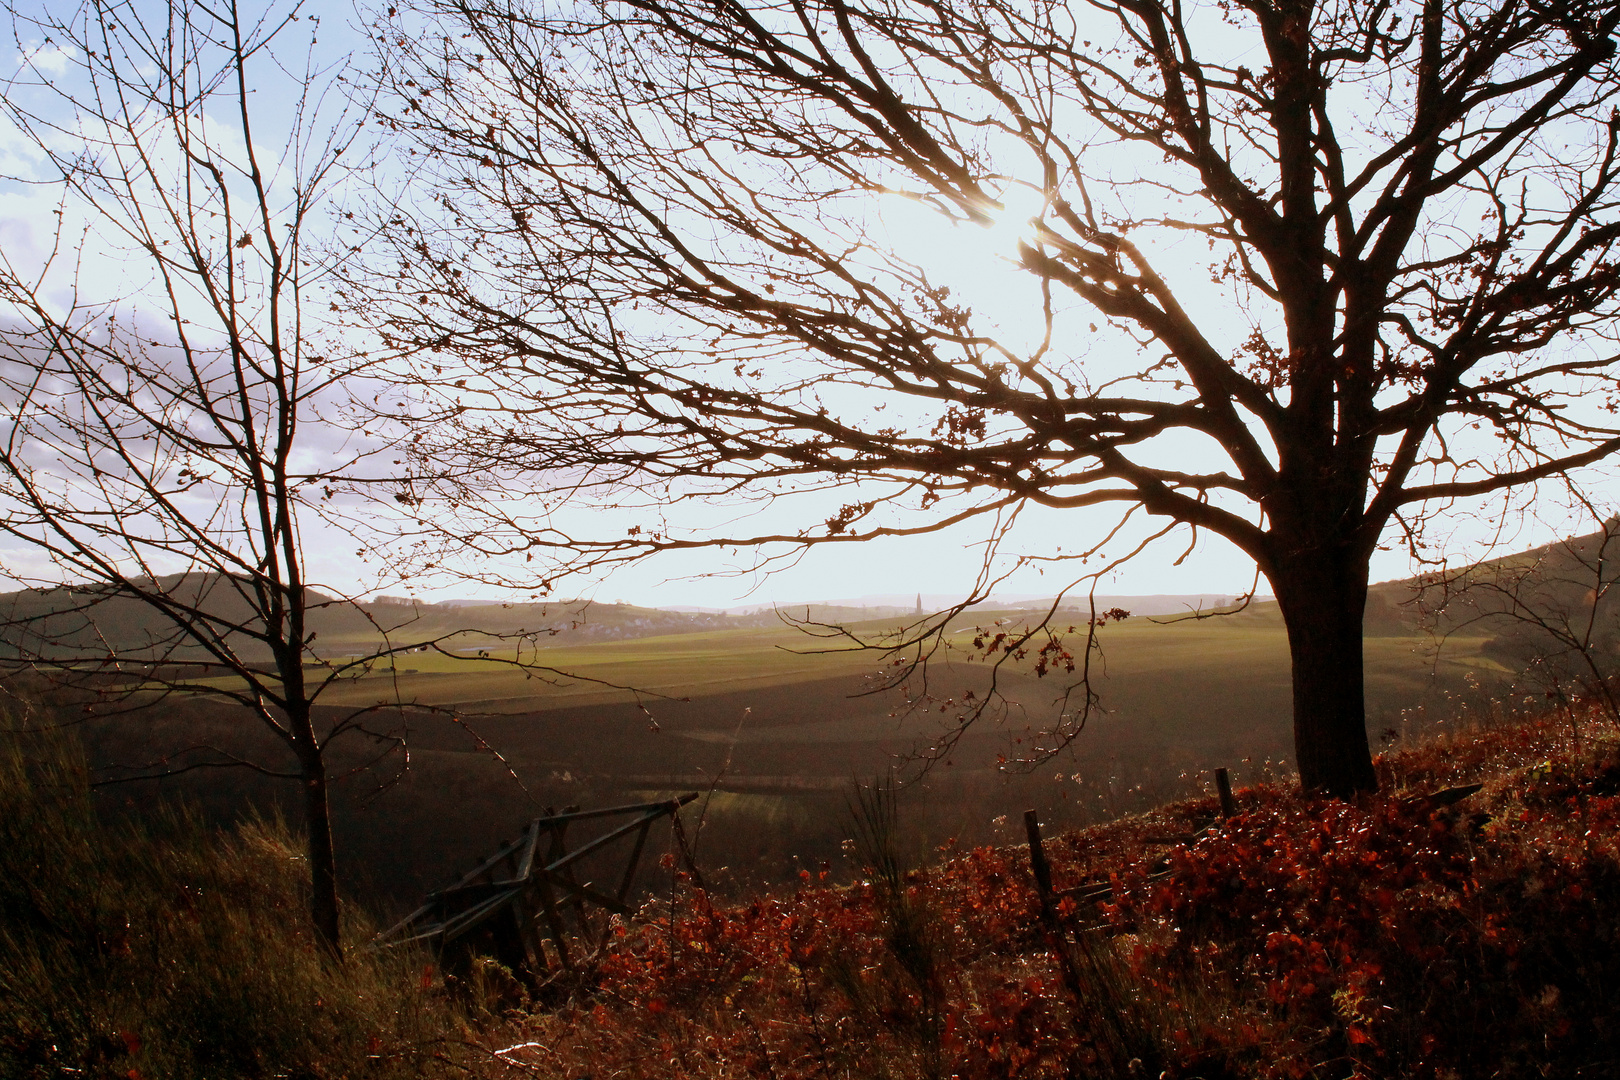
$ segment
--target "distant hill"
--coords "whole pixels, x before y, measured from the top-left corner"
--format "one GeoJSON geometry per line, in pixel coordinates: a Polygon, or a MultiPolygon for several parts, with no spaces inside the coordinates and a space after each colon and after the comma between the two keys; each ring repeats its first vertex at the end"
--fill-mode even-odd
{"type": "MultiPolygon", "coordinates": [[[[569,645],[728,629],[771,628],[788,621],[859,624],[911,619],[919,601],[929,614],[949,606],[954,598],[944,594],[869,596],[846,600],[754,606],[747,609],[657,608],[579,600],[543,603],[461,598],[432,603],[405,597],[380,596],[368,601],[351,601],[310,590],[314,653],[333,658],[421,640],[450,639],[451,647],[475,649],[483,642],[528,634],[550,645],[569,645]]],[[[1467,620],[1487,634],[1506,634],[1506,623],[1485,610],[1501,600],[1506,580],[1540,604],[1564,609],[1579,603],[1592,586],[1596,556],[1605,534],[1600,531],[1490,560],[1456,577],[1449,587],[1460,592],[1467,585],[1471,600],[1452,603],[1436,618],[1442,591],[1431,576],[1376,583],[1370,588],[1365,627],[1369,637],[1403,636],[1434,628],[1443,633],[1467,620]]],[[[133,659],[179,650],[194,655],[197,649],[176,640],[175,630],[151,604],[87,587],[26,590],[0,595],[0,658],[39,657],[62,659],[112,652],[133,659]]],[[[216,619],[250,628],[245,583],[222,575],[189,574],[158,578],[157,589],[182,604],[198,604],[216,619]]],[[[1096,610],[1124,609],[1136,618],[1161,619],[1220,610],[1236,601],[1230,594],[1141,594],[1097,596],[1096,610]]],[[[1053,599],[1028,596],[994,597],[968,612],[1041,613],[1053,599]]],[[[269,661],[268,650],[239,633],[238,650],[251,662],[269,661]]],[[[1082,595],[1065,597],[1058,611],[1071,617],[1089,611],[1092,601],[1082,595]]],[[[1249,614],[1275,613],[1275,601],[1264,597],[1248,604],[1249,614]]]]}
{"type": "MultiPolygon", "coordinates": [[[[405,598],[379,597],[369,602],[343,600],[311,589],[308,619],[316,655],[339,656],[371,651],[382,646],[463,636],[462,647],[475,648],[481,640],[533,634],[553,644],[584,643],[775,623],[775,618],[673,612],[627,605],[574,601],[551,603],[425,603],[405,598]]],[[[134,660],[163,655],[199,656],[197,646],[179,640],[174,626],[154,604],[95,586],[29,590],[0,594],[0,657],[62,659],[114,654],[134,660]]],[[[251,639],[251,607],[246,596],[247,583],[222,575],[190,574],[156,579],[154,594],[173,598],[178,605],[197,607],[222,624],[240,626],[244,632],[226,635],[250,663],[270,660],[268,649],[251,639]]]]}
{"type": "MultiPolygon", "coordinates": [[[[133,659],[166,654],[193,658],[198,654],[154,604],[98,586],[25,590],[0,595],[0,654],[8,658],[68,659],[113,653],[133,659]]],[[[253,642],[249,632],[230,633],[232,625],[251,632],[253,611],[243,581],[220,574],[183,574],[136,582],[137,587],[184,608],[197,608],[225,630],[224,637],[240,648],[248,661],[269,660],[269,652],[253,642]]],[[[356,632],[367,625],[363,614],[320,592],[309,590],[309,603],[319,614],[320,630],[356,632]]]]}
{"type": "MultiPolygon", "coordinates": [[[[665,610],[690,613],[768,615],[778,610],[799,618],[808,605],[814,619],[833,616],[852,621],[900,617],[916,614],[919,607],[926,613],[944,611],[962,600],[957,594],[885,594],[846,598],[817,600],[778,601],[768,604],[753,604],[723,608],[676,605],[665,610]]],[[[1183,613],[1227,606],[1235,600],[1234,594],[1186,594],[1098,595],[1095,601],[1098,611],[1119,607],[1141,616],[1157,616],[1183,613]]],[[[1055,597],[1041,594],[994,594],[975,606],[972,610],[1041,610],[1051,606],[1055,597]]],[[[1086,610],[1090,603],[1085,593],[1071,593],[1063,598],[1060,609],[1066,611],[1086,610]]],[[[487,603],[483,601],[452,601],[448,604],[487,603]]]]}

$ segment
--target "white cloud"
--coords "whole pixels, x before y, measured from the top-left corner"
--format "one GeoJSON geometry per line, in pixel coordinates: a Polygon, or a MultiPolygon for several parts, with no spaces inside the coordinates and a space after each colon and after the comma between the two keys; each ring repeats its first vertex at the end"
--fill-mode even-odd
{"type": "Polygon", "coordinates": [[[21,68],[30,68],[42,74],[53,75],[65,75],[78,56],[78,49],[50,42],[24,49],[19,56],[21,68]]]}

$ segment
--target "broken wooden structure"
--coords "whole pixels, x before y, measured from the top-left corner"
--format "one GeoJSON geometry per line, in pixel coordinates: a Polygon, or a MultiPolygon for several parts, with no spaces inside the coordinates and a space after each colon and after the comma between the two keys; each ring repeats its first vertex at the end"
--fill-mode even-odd
{"type": "Polygon", "coordinates": [[[390,947],[415,942],[430,946],[450,970],[462,965],[473,955],[489,955],[518,975],[534,980],[557,970],[573,971],[576,963],[575,947],[595,950],[603,944],[608,921],[593,912],[627,914],[631,888],[652,826],[698,797],[694,792],[674,799],[585,811],[572,807],[534,819],[525,832],[447,888],[431,893],[421,907],[377,936],[376,947],[390,947]],[[598,869],[607,864],[602,856],[613,845],[627,840],[630,846],[609,887],[579,877],[585,859],[598,869]],[[568,847],[568,829],[579,822],[631,818],[570,851],[568,847]]]}

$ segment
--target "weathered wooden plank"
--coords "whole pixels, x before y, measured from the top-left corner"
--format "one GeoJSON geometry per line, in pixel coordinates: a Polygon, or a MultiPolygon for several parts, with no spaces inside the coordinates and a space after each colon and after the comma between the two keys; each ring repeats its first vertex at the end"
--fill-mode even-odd
{"type": "Polygon", "coordinates": [[[638,833],[631,853],[626,862],[626,867],[616,894],[617,901],[621,906],[625,904],[639,864],[654,818],[649,817],[644,820],[638,833]]]}

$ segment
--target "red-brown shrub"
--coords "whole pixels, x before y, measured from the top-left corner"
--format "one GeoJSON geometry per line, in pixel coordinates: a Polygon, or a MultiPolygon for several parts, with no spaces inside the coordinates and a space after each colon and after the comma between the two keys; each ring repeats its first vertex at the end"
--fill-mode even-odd
{"type": "Polygon", "coordinates": [[[1060,890],[1105,870],[1114,887],[1103,909],[1063,902],[1071,934],[1087,933],[1093,972],[1123,972],[1123,981],[1097,977],[1076,1003],[1042,928],[1025,848],[978,848],[905,878],[906,917],[931,919],[929,971],[897,961],[889,911],[900,901],[873,883],[801,891],[724,909],[691,892],[672,919],[667,908],[624,929],[573,1006],[530,1021],[557,1062],[576,1062],[594,1077],[731,1077],[954,1076],[968,1080],[1140,1074],[1099,1033],[1130,1027],[1097,1023],[1107,1015],[1152,1027],[1150,1048],[1170,1078],[1576,1076],[1620,1061],[1620,955],[1614,924],[1620,902],[1620,757],[1611,746],[1574,740],[1567,722],[1501,727],[1386,756],[1379,769],[1419,786],[1354,803],[1302,799],[1272,786],[1240,793],[1241,814],[1188,845],[1162,841],[1214,817],[1210,799],[1053,839],[1048,848],[1060,890]],[[1419,793],[1478,779],[1485,789],[1441,810],[1419,793]],[[943,1006],[931,1019],[919,979],[943,1006]],[[1081,931],[1105,919],[1107,931],[1081,931]]]}

